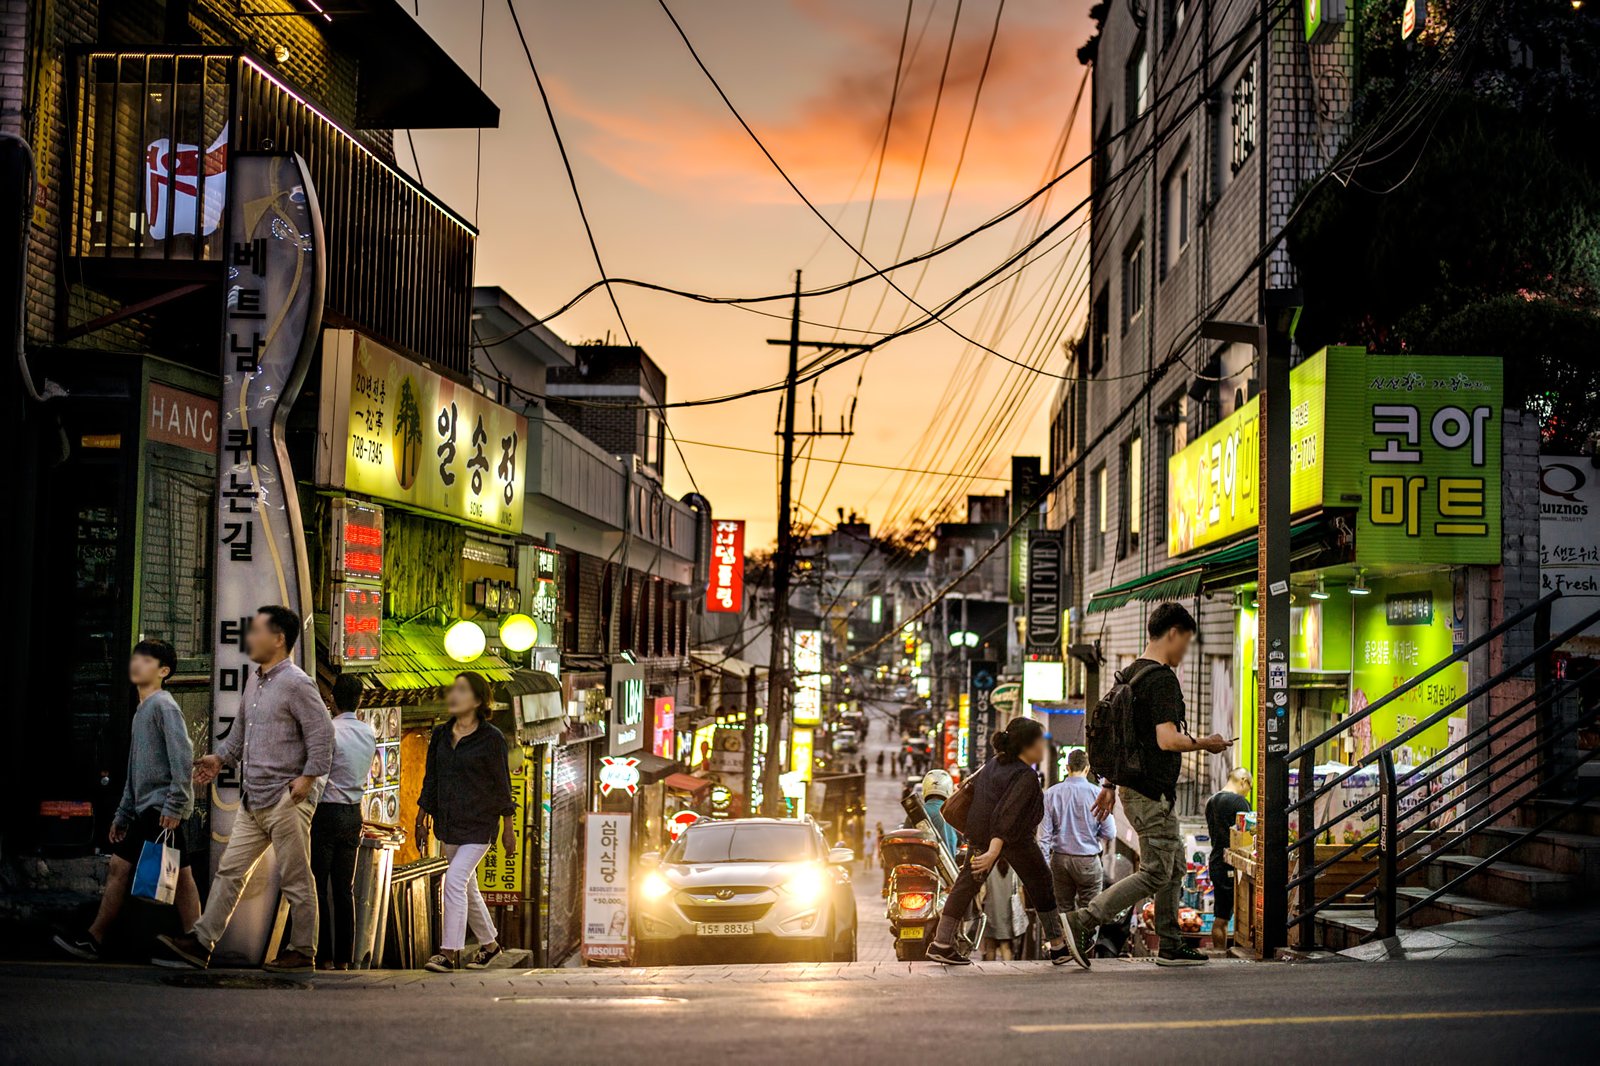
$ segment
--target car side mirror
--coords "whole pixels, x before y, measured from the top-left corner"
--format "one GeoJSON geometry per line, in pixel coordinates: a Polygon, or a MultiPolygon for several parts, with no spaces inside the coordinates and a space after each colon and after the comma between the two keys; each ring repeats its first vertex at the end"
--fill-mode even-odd
{"type": "Polygon", "coordinates": [[[661,856],[659,852],[650,851],[641,854],[638,859],[640,866],[653,868],[659,865],[661,860],[661,856]]]}
{"type": "Polygon", "coordinates": [[[828,857],[829,864],[846,865],[856,860],[855,852],[851,849],[846,847],[834,847],[829,850],[828,857]]]}

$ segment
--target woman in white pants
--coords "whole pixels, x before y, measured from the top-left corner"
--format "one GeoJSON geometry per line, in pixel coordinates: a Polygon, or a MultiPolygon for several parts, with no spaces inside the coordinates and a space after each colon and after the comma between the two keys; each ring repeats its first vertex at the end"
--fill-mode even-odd
{"type": "Polygon", "coordinates": [[[461,967],[467,929],[471,928],[479,949],[464,966],[478,970],[488,965],[502,950],[489,912],[478,886],[477,868],[495,836],[497,823],[505,852],[515,853],[516,840],[507,743],[503,734],[490,723],[491,697],[489,685],[481,675],[471,671],[458,674],[445,699],[451,720],[435,728],[430,739],[416,829],[419,846],[425,846],[430,827],[443,846],[449,864],[443,880],[443,925],[440,950],[424,966],[432,972],[451,972],[461,967]]]}

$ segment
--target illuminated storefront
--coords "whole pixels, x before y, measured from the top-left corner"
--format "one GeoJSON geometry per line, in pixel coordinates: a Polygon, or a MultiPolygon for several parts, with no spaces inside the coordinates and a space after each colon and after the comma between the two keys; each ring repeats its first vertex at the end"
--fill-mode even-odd
{"type": "MultiPolygon", "coordinates": [[[[1492,358],[1371,355],[1358,348],[1329,348],[1303,361],[1291,372],[1292,622],[1289,656],[1291,738],[1307,738],[1396,689],[1469,641],[1466,606],[1469,569],[1501,563],[1502,362],[1492,358]]],[[[1132,600],[1198,602],[1204,597],[1228,597],[1235,612],[1230,705],[1216,707],[1212,721],[1193,725],[1238,738],[1229,758],[1257,770],[1256,538],[1259,521],[1259,401],[1254,398],[1172,456],[1168,463],[1168,566],[1094,595],[1087,611],[1107,611],[1132,600]]],[[[1318,762],[1350,763],[1468,690],[1468,666],[1459,662],[1360,725],[1347,747],[1318,753],[1318,762]]],[[[1419,763],[1467,729],[1465,711],[1417,737],[1400,762],[1419,763]]]]}

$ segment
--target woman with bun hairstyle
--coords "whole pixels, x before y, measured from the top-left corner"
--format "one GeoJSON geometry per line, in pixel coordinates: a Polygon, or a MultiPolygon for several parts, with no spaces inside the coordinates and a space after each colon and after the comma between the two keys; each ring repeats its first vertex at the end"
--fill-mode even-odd
{"type": "Polygon", "coordinates": [[[951,965],[968,965],[972,961],[955,950],[955,934],[990,871],[1002,860],[1015,871],[1039,917],[1045,936],[1049,939],[1051,960],[1058,965],[1072,959],[1063,939],[1062,918],[1057,908],[1050,871],[1037,842],[1037,832],[1044,815],[1042,786],[1034,765],[1046,757],[1047,745],[1041,724],[1029,718],[1015,718],[992,736],[993,754],[972,779],[973,796],[967,819],[968,855],[947,900],[926,958],[951,965]],[[976,850],[987,841],[985,851],[976,850]]]}

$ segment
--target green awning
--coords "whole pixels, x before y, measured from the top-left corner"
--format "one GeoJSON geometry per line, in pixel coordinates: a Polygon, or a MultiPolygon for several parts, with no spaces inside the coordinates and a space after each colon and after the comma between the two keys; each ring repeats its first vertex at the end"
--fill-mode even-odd
{"type": "MultiPolygon", "coordinates": [[[[1149,602],[1180,599],[1194,595],[1204,588],[1217,587],[1237,581],[1248,567],[1252,566],[1257,555],[1257,537],[1251,537],[1176,561],[1161,569],[1121,583],[1093,595],[1086,608],[1086,614],[1108,611],[1136,600],[1149,602]]],[[[1321,515],[1291,528],[1291,561],[1301,560],[1324,550],[1323,534],[1328,524],[1321,515]]]]}
{"type": "Polygon", "coordinates": [[[488,651],[472,662],[462,663],[451,657],[444,649],[444,628],[427,623],[392,624],[386,620],[381,633],[382,655],[374,668],[363,675],[365,679],[387,690],[443,689],[451,685],[457,674],[464,670],[476,671],[492,683],[510,680],[517,668],[488,651]]]}

